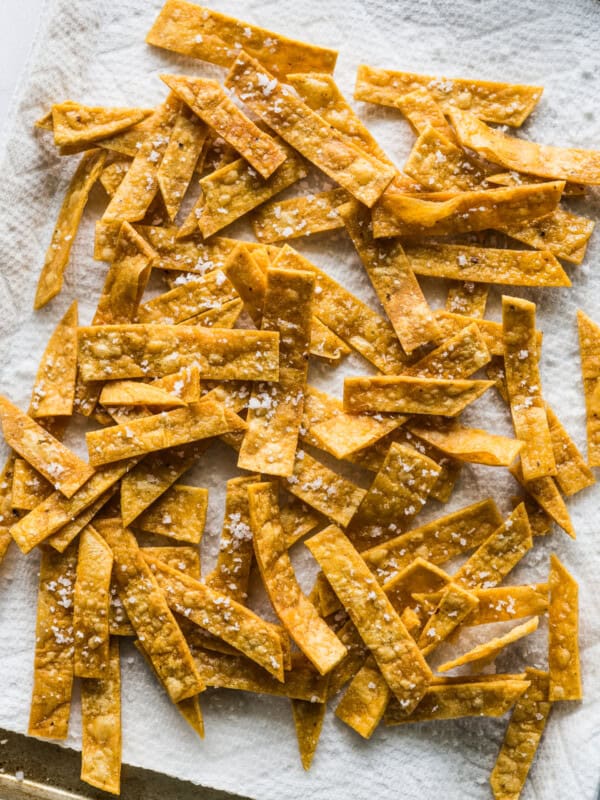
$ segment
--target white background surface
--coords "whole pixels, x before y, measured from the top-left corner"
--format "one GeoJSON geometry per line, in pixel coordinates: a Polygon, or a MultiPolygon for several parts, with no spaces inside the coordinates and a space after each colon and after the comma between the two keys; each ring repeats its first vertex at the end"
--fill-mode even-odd
{"type": "Polygon", "coordinates": [[[43,0],[2,0],[0,6],[0,127],[4,127],[9,103],[21,73],[25,65],[37,27],[38,19],[43,0]]]}

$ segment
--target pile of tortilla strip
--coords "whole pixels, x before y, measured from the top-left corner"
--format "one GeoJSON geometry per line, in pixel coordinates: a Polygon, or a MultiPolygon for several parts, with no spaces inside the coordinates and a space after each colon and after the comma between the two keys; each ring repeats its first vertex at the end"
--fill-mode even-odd
{"type": "Polygon", "coordinates": [[[538,144],[504,131],[521,126],[541,98],[542,88],[358,67],[354,99],[398,109],[417,137],[401,172],[362,123],[332,78],[337,52],[288,38],[181,0],[168,0],[147,37],[148,44],[220,65],[225,80],[162,74],[168,94],[156,109],[88,107],[73,101],[58,103],[38,122],[39,137],[53,137],[60,154],[79,156],[40,275],[34,307],[41,308],[60,292],[71,249],[91,188],[100,182],[109,200],[96,226],[95,257],[109,265],[91,326],[80,326],[75,302],[59,322],[42,357],[27,412],[0,397],[0,419],[10,454],[1,479],[0,554],[14,541],[23,553],[41,551],[30,735],[60,740],[67,736],[74,676],[81,686],[82,780],[118,795],[121,757],[119,641],[130,636],[183,718],[203,737],[200,695],[209,688],[271,694],[289,699],[303,767],[310,767],[328,703],[334,699],[336,716],[366,739],[379,726],[511,714],[490,780],[495,799],[514,800],[521,792],[554,702],[581,700],[577,583],[557,557],[551,556],[546,583],[505,584],[512,570],[554,523],[575,538],[565,499],[595,483],[590,467],[600,465],[600,327],[581,312],[578,320],[588,431],[587,463],[543,396],[538,365],[542,340],[533,303],[512,295],[502,297],[502,323],[484,319],[488,286],[569,287],[562,263],[581,264],[594,224],[561,204],[600,182],[600,153],[538,144]],[[185,475],[218,439],[236,451],[241,475],[228,481],[218,561],[212,572],[201,572],[199,547],[206,519],[208,490],[185,483],[185,475]],[[382,306],[377,313],[292,247],[291,239],[334,231],[350,237],[382,306]],[[419,525],[416,518],[428,500],[449,501],[464,462],[509,469],[521,492],[505,520],[491,497],[419,525]],[[493,659],[533,632],[548,615],[548,666],[496,674],[493,659]],[[513,419],[514,438],[461,424],[460,413],[493,386],[513,419]],[[353,351],[370,363],[369,375],[345,378],[343,400],[307,384],[308,365],[334,366],[353,351]],[[426,659],[465,627],[505,622],[504,632],[432,670],[426,659]],[[309,596],[301,590],[288,551],[303,539],[320,570],[309,596]],[[268,621],[247,606],[248,585],[254,565],[279,622],[268,621]],[[61,441],[76,414],[97,424],[86,434],[87,464],[61,441]],[[327,191],[276,199],[315,168],[330,179],[327,191]],[[451,287],[445,309],[431,310],[417,276],[438,278],[451,287]],[[228,238],[226,228],[244,216],[252,223],[255,241],[228,238]],[[151,271],[164,279],[163,293],[144,296],[151,271]],[[465,556],[458,572],[449,562],[465,556]]]}

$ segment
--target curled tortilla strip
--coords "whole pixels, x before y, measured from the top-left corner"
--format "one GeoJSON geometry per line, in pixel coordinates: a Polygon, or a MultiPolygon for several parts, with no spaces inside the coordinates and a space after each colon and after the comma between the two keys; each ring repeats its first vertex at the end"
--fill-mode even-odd
{"type": "Polygon", "coordinates": [[[342,228],[344,224],[337,211],[338,207],[349,200],[350,196],[345,189],[337,188],[318,193],[265,204],[258,209],[253,217],[252,224],[255,235],[259,242],[272,243],[311,235],[342,228]]]}
{"type": "Polygon", "coordinates": [[[486,309],[489,291],[489,285],[480,283],[474,283],[470,281],[467,281],[456,284],[452,284],[449,288],[445,308],[451,313],[455,312],[478,319],[484,317],[486,309]]]}
{"type": "Polygon", "coordinates": [[[373,656],[369,656],[362,667],[354,677],[335,710],[336,716],[364,738],[369,739],[381,720],[392,694],[391,690],[378,667],[373,656]]]}
{"type": "Polygon", "coordinates": [[[468,652],[437,667],[438,672],[445,672],[460,666],[475,662],[487,663],[495,659],[498,654],[507,646],[532,633],[537,630],[539,623],[539,618],[535,617],[528,621],[514,627],[507,633],[502,636],[494,638],[477,646],[468,652]]]}
{"type": "Polygon", "coordinates": [[[417,643],[424,655],[429,655],[439,644],[450,636],[478,606],[479,601],[476,595],[451,582],[442,592],[439,602],[419,636],[417,643]]]}
{"type": "Polygon", "coordinates": [[[88,146],[101,139],[120,133],[150,116],[154,112],[138,108],[116,108],[90,107],[71,101],[67,101],[63,103],[53,105],[51,110],[52,120],[52,128],[55,144],[59,146],[78,145],[83,144],[88,146]]]}
{"type": "Polygon", "coordinates": [[[563,494],[571,496],[595,483],[595,477],[593,471],[589,468],[574,442],[550,406],[546,403],[546,412],[556,467],[556,480],[563,494]]]}
{"type": "Polygon", "coordinates": [[[526,481],[523,475],[520,462],[509,469],[513,476],[542,509],[572,538],[577,538],[567,507],[553,478],[548,476],[536,479],[532,481],[526,481]]]}
{"type": "Polygon", "coordinates": [[[550,677],[549,697],[551,701],[582,700],[581,671],[579,653],[579,625],[578,584],[556,556],[552,554],[549,577],[550,597],[548,621],[548,658],[550,677]]]}
{"type": "Polygon", "coordinates": [[[74,301],[56,327],[47,345],[41,360],[35,380],[29,412],[33,419],[72,414],[74,400],[77,363],[77,338],[78,310],[77,301],[74,301]]]}
{"type": "Polygon", "coordinates": [[[600,465],[600,327],[594,322],[582,311],[578,310],[577,314],[582,376],[586,408],[587,445],[588,464],[592,467],[600,465]]]}
{"type": "Polygon", "coordinates": [[[404,172],[429,191],[439,191],[452,190],[465,191],[483,188],[487,172],[441,131],[428,125],[420,134],[412,149],[404,166],[404,172]]]}
{"type": "Polygon", "coordinates": [[[409,430],[417,436],[433,445],[443,452],[462,461],[485,464],[491,466],[510,466],[517,457],[523,446],[521,441],[490,433],[488,431],[454,425],[429,426],[409,423],[409,430]]]}
{"type": "Polygon", "coordinates": [[[208,502],[208,489],[180,484],[175,484],[169,489],[145,511],[136,518],[136,528],[180,541],[199,545],[205,527],[208,502]]]}

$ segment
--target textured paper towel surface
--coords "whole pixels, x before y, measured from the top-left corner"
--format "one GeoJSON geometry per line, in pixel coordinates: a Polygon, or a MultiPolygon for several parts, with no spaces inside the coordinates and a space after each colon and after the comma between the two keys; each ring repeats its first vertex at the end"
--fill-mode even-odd
{"type": "MultiPolygon", "coordinates": [[[[36,281],[64,189],[76,162],[58,157],[47,136],[33,133],[33,122],[54,101],[72,98],[93,104],[150,105],[165,95],[157,72],[184,70],[199,74],[221,75],[218,69],[146,47],[144,37],[160,7],[160,0],[52,0],[43,13],[38,41],[6,127],[0,198],[0,390],[25,408],[40,353],[52,329],[73,298],[80,298],[82,323],[89,322],[107,266],[92,260],[92,224],[106,200],[98,188],[74,247],[63,294],[39,314],[31,311],[36,281]]],[[[289,706],[285,700],[228,693],[203,695],[207,738],[200,743],[162,694],[132,648],[123,647],[124,761],[262,800],[279,800],[307,794],[323,799],[403,796],[405,800],[443,796],[448,800],[490,797],[487,780],[505,727],[505,720],[470,720],[380,730],[366,743],[328,714],[312,771],[307,776],[300,767],[289,706]]],[[[600,92],[600,8],[593,0],[539,2],[535,0],[405,0],[391,3],[380,0],[245,0],[226,0],[218,8],[280,32],[341,50],[336,77],[350,96],[357,63],[455,76],[460,75],[545,85],[545,93],[525,132],[543,142],[600,148],[600,120],[596,102],[600,92]]],[[[592,488],[569,504],[579,539],[574,543],[557,530],[548,542],[539,542],[510,581],[543,579],[552,547],[581,582],[583,676],[586,699],[581,705],[557,705],[523,798],[530,800],[573,797],[594,800],[600,780],[600,538],[597,509],[600,490],[592,488]]],[[[600,323],[600,246],[594,237],[583,268],[569,268],[573,289],[514,292],[539,302],[539,322],[544,331],[542,371],[544,393],[580,446],[585,446],[583,406],[574,314],[579,306],[600,323]]],[[[25,559],[13,547],[0,570],[0,726],[25,731],[28,717],[34,636],[37,554],[25,559]]],[[[351,289],[376,306],[367,280],[347,242],[339,235],[298,246],[351,289]]],[[[214,552],[221,523],[222,481],[236,473],[234,457],[223,448],[211,452],[210,469],[200,464],[193,479],[211,490],[206,542],[207,560],[214,552]]],[[[449,510],[490,494],[507,510],[516,487],[501,469],[466,468],[449,510]]],[[[361,105],[358,110],[400,166],[414,140],[405,122],[394,112],[361,105]]],[[[498,670],[544,663],[545,623],[538,635],[513,647],[510,657],[498,660],[498,670]]],[[[467,417],[484,427],[510,431],[507,414],[492,396],[478,402],[467,417]]],[[[355,357],[334,374],[317,373],[313,380],[340,387],[343,372],[364,373],[366,365],[355,357]]],[[[293,556],[303,580],[308,580],[312,564],[301,544],[293,556]]],[[[74,707],[69,746],[79,747],[79,711],[74,707]]],[[[598,219],[598,204],[586,201],[587,212],[598,219]]],[[[493,293],[491,316],[498,316],[498,292],[493,293]]],[[[428,510],[425,519],[443,513],[440,506],[428,510]]]]}

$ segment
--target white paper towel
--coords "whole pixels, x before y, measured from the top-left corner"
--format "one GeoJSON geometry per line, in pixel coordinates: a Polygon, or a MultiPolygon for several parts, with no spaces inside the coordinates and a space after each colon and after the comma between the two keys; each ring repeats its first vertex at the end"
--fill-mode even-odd
{"type": "MultiPolygon", "coordinates": [[[[5,130],[6,149],[0,176],[0,390],[25,408],[39,357],[53,327],[74,297],[80,300],[82,323],[90,320],[107,267],[92,260],[93,223],[105,201],[101,190],[95,192],[76,241],[62,294],[40,313],[31,312],[36,281],[65,187],[76,162],[58,157],[48,135],[33,131],[33,123],[53,102],[71,98],[92,104],[152,105],[165,94],[159,71],[220,75],[219,69],[147,47],[143,40],[161,5],[161,0],[49,0],[42,15],[37,41],[5,130]]],[[[312,770],[306,775],[300,766],[289,706],[285,700],[232,693],[205,694],[206,739],[200,743],[161,692],[132,647],[123,648],[124,761],[262,800],[280,800],[308,793],[323,800],[343,798],[489,798],[487,782],[505,726],[505,720],[470,720],[378,730],[367,743],[328,714],[312,770]]],[[[525,129],[528,136],[546,143],[600,148],[600,120],[595,105],[600,92],[600,10],[595,0],[486,0],[405,0],[391,3],[380,0],[226,0],[217,9],[283,33],[341,50],[336,77],[347,96],[351,96],[357,64],[545,85],[545,94],[525,129]]],[[[585,701],[581,704],[557,704],[523,797],[527,800],[574,797],[594,800],[600,780],[600,579],[600,549],[596,515],[598,490],[593,488],[569,503],[579,540],[573,542],[557,529],[549,541],[538,541],[510,581],[544,579],[553,548],[581,583],[581,637],[585,701]]],[[[542,373],[544,393],[580,446],[585,447],[584,414],[574,311],[580,306],[600,323],[600,275],[595,273],[600,251],[595,235],[583,267],[569,268],[574,288],[513,292],[536,300],[544,336],[542,373]]],[[[37,568],[36,553],[25,559],[13,547],[0,570],[0,726],[26,731],[32,674],[37,568]]],[[[349,244],[339,233],[297,245],[310,257],[376,308],[372,289],[349,244]]],[[[223,481],[235,473],[235,458],[223,448],[211,452],[210,467],[199,464],[194,480],[212,489],[205,549],[214,554],[221,522],[223,481]]],[[[503,470],[467,467],[448,511],[490,494],[507,510],[516,486],[503,470]]],[[[358,104],[358,110],[393,158],[401,165],[414,139],[406,123],[393,111],[358,104]]],[[[545,663],[544,629],[498,661],[498,670],[545,663]]],[[[510,430],[507,413],[491,395],[477,402],[467,416],[483,427],[510,430]]],[[[339,390],[343,372],[366,372],[365,362],[354,356],[341,371],[315,370],[314,380],[339,390]]],[[[304,581],[312,568],[306,548],[299,544],[293,558],[304,581]]],[[[79,714],[75,707],[68,746],[79,747],[79,714]]],[[[598,219],[599,203],[593,199],[571,204],[598,219]]],[[[422,519],[439,516],[444,510],[433,503],[422,519]]],[[[490,314],[497,317],[499,292],[493,291],[490,314]]]]}

